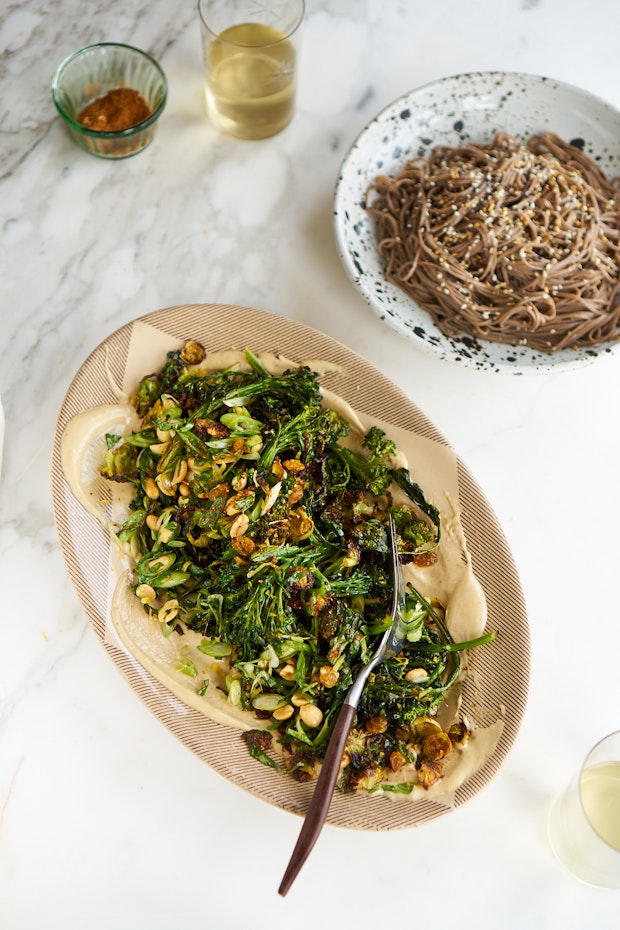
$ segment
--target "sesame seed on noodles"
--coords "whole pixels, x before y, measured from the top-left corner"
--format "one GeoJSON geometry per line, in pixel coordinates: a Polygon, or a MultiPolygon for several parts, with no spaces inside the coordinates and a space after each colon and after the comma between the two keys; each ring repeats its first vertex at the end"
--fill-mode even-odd
{"type": "Polygon", "coordinates": [[[531,137],[524,146],[505,132],[498,132],[487,146],[471,142],[461,147],[438,146],[428,158],[416,158],[406,163],[396,177],[377,176],[369,189],[367,210],[378,221],[379,251],[386,261],[386,275],[432,316],[440,330],[450,337],[464,333],[480,338],[550,352],[569,347],[589,346],[620,338],[620,189],[581,151],[550,132],[531,137]]]}

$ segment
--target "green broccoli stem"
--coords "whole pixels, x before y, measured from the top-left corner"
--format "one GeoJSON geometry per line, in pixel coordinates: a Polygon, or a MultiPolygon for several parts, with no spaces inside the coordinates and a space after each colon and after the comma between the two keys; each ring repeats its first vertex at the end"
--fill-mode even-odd
{"type": "Polygon", "coordinates": [[[497,631],[491,631],[479,637],[465,641],[436,644],[424,642],[416,642],[415,646],[416,650],[428,652],[457,652],[472,648],[492,642],[497,637],[497,631]]]}

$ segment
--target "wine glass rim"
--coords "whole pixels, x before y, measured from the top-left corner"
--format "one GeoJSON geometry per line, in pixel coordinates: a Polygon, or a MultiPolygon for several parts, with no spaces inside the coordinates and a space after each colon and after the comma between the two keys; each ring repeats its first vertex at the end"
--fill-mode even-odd
{"type": "MultiPolygon", "coordinates": [[[[298,13],[287,28],[281,28],[282,37],[272,42],[266,42],[258,46],[232,40],[227,37],[222,38],[222,28],[218,28],[208,22],[204,8],[204,0],[197,0],[198,13],[202,24],[210,34],[231,46],[245,48],[268,48],[276,46],[291,39],[302,23],[305,12],[305,0],[296,0],[298,13]]],[[[228,23],[227,28],[252,22],[249,17],[243,19],[233,20],[228,23]]],[[[261,13],[259,9],[255,23],[265,25],[261,17],[261,13]]]]}

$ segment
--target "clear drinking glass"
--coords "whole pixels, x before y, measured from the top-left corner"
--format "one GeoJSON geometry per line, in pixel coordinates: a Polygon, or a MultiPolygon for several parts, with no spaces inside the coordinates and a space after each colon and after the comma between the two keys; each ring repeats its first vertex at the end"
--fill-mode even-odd
{"type": "Polygon", "coordinates": [[[304,0],[198,0],[204,58],[207,110],[211,120],[220,129],[239,138],[259,139],[274,135],[284,129],[293,118],[296,90],[299,29],[304,13],[304,0]]]}
{"type": "Polygon", "coordinates": [[[564,793],[556,801],[551,811],[549,821],[549,838],[555,854],[578,878],[590,884],[611,888],[620,888],[620,730],[607,736],[594,746],[564,793]]]}

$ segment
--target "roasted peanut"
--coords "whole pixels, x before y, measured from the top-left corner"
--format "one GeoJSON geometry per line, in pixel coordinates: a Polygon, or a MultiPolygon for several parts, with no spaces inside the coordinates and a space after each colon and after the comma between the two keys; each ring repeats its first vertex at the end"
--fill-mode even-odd
{"type": "Polygon", "coordinates": [[[230,535],[231,539],[242,537],[247,531],[249,524],[249,517],[245,513],[240,513],[233,520],[230,527],[230,535]]]}
{"type": "Polygon", "coordinates": [[[144,487],[146,495],[151,499],[155,500],[159,498],[160,494],[159,490],[153,478],[149,476],[147,476],[144,481],[144,487]]]}
{"type": "Polygon", "coordinates": [[[168,449],[169,443],[167,442],[163,442],[161,443],[154,443],[150,445],[150,451],[158,455],[162,455],[168,449]]]}
{"type": "Polygon", "coordinates": [[[234,490],[238,492],[243,490],[246,488],[248,479],[245,472],[241,474],[232,478],[231,483],[234,490]]]}
{"type": "Polygon", "coordinates": [[[239,513],[243,504],[251,494],[251,491],[247,490],[242,490],[228,499],[225,506],[225,513],[230,516],[234,516],[235,514],[239,513]]]}
{"type": "Polygon", "coordinates": [[[263,515],[270,511],[276,501],[281,489],[281,482],[277,482],[273,487],[269,489],[261,509],[261,514],[263,515]]]}
{"type": "Polygon", "coordinates": [[[319,707],[312,703],[308,703],[301,706],[299,710],[299,714],[302,721],[309,727],[314,728],[320,725],[323,719],[323,714],[319,707]]]}
{"type": "Polygon", "coordinates": [[[156,597],[156,593],[152,586],[145,584],[140,584],[136,589],[136,596],[145,604],[152,604],[156,597]]]}
{"type": "Polygon", "coordinates": [[[300,707],[311,702],[309,700],[302,692],[297,692],[292,696],[291,701],[292,704],[297,707],[300,707]]]}

